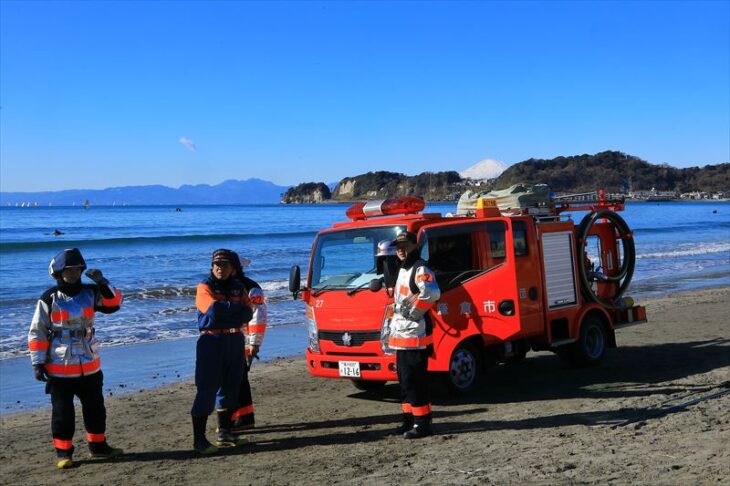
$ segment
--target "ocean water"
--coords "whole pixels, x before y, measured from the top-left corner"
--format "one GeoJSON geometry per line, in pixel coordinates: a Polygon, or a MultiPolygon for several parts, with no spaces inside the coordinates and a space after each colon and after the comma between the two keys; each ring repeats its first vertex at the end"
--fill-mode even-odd
{"type": "MultiPolygon", "coordinates": [[[[288,291],[288,273],[291,265],[299,265],[304,275],[315,231],[345,220],[346,204],[308,205],[184,206],[181,212],[170,206],[127,207],[74,207],[0,208],[0,364],[4,363],[2,384],[7,392],[9,361],[27,354],[27,331],[37,300],[43,291],[54,284],[47,271],[50,258],[64,248],[77,247],[81,249],[89,267],[101,269],[110,281],[123,292],[125,300],[122,309],[115,314],[98,316],[97,332],[105,348],[178,340],[197,336],[194,300],[195,287],[209,272],[211,251],[221,247],[233,249],[252,261],[245,273],[261,284],[268,297],[270,335],[277,336],[278,354],[296,354],[304,352],[304,314],[301,302],[293,301],[288,291]],[[63,235],[53,236],[54,229],[62,231],[63,235]]],[[[730,284],[730,202],[629,203],[622,215],[634,232],[637,251],[637,267],[629,292],[635,299],[679,290],[730,284]]],[[[455,204],[430,204],[427,212],[455,212],[455,204]]],[[[571,216],[578,222],[584,213],[576,213],[571,216]]]]}

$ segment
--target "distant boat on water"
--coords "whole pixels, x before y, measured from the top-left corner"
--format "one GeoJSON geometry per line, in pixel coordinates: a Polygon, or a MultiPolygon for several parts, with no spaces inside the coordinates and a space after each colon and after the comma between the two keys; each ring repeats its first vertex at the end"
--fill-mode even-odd
{"type": "Polygon", "coordinates": [[[88,208],[90,204],[90,202],[87,198],[83,204],[84,209],[88,209],[88,208]]]}

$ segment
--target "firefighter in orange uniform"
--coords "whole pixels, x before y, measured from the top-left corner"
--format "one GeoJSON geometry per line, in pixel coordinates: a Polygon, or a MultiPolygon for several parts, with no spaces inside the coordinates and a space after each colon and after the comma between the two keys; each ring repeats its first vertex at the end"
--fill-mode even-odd
{"type": "Polygon", "coordinates": [[[401,264],[395,287],[395,312],[390,324],[389,347],[396,350],[396,361],[398,378],[400,385],[403,416],[403,424],[398,430],[407,439],[414,439],[431,435],[431,406],[428,388],[427,362],[432,350],[432,327],[427,311],[434,306],[440,297],[440,291],[433,273],[421,258],[416,235],[411,232],[402,232],[392,241],[401,264]]]}
{"type": "Polygon", "coordinates": [[[49,274],[57,281],[57,285],[47,290],[38,301],[29,332],[29,349],[36,379],[46,383],[46,393],[51,394],[52,410],[52,436],[58,459],[56,466],[62,469],[71,467],[74,447],[72,442],[75,428],[74,396],[78,396],[81,402],[88,444],[92,457],[108,458],[121,454],[123,450],[110,447],[106,440],[106,412],[102,390],[103,376],[100,365],[99,344],[95,336],[94,321],[95,312],[112,313],[117,311],[121,304],[121,293],[112,286],[99,269],[90,269],[85,273],[95,284],[83,284],[80,275],[86,268],[86,264],[79,250],[75,248],[59,252],[50,262],[49,274]]]}

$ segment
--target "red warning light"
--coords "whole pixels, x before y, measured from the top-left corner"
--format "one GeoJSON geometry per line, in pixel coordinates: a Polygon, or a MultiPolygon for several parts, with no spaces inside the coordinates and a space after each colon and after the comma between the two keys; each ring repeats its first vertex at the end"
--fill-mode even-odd
{"type": "Polygon", "coordinates": [[[412,214],[420,212],[425,208],[425,200],[415,197],[402,197],[404,198],[371,201],[355,203],[347,209],[346,216],[353,220],[361,220],[370,217],[399,214],[412,214]]]}

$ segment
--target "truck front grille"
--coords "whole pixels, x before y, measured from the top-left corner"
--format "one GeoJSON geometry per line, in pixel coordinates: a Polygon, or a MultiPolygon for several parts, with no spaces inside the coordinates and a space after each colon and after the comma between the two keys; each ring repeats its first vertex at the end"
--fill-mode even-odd
{"type": "Polygon", "coordinates": [[[346,346],[344,341],[346,333],[350,339],[349,346],[360,346],[369,341],[380,341],[381,334],[380,331],[319,331],[318,335],[320,340],[324,340],[331,341],[339,346],[346,346]]]}

